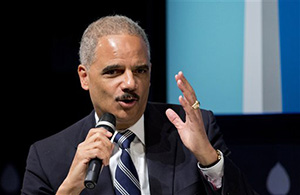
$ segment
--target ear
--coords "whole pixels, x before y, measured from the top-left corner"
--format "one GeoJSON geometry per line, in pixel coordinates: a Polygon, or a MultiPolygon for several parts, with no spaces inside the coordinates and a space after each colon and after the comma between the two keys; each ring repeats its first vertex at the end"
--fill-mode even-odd
{"type": "Polygon", "coordinates": [[[150,75],[152,75],[151,73],[152,67],[152,63],[150,61],[149,65],[149,69],[150,77],[150,81],[149,88],[151,85],[152,76],[150,75]]]}
{"type": "Polygon", "coordinates": [[[87,84],[89,84],[88,79],[89,78],[88,75],[88,71],[86,67],[87,66],[85,66],[81,64],[77,67],[79,68],[77,69],[80,80],[81,86],[84,90],[88,90],[89,89],[89,85],[87,84]]]}

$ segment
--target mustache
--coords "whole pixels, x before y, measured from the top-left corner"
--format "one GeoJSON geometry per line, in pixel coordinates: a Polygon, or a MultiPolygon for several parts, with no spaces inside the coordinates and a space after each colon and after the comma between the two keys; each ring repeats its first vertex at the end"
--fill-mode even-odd
{"type": "Polygon", "coordinates": [[[130,100],[134,100],[138,101],[140,98],[140,96],[133,92],[126,92],[122,95],[115,98],[117,99],[114,100],[119,101],[130,100]]]}

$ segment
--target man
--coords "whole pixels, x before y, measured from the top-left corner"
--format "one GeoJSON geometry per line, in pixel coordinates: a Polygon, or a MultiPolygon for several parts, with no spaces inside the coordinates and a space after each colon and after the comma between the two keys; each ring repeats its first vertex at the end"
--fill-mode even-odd
{"type": "Polygon", "coordinates": [[[118,185],[116,172],[122,149],[110,140],[115,135],[103,128],[94,128],[100,117],[107,112],[112,113],[116,118],[116,132],[123,132],[128,129],[134,133],[135,137],[130,145],[130,154],[138,175],[138,186],[143,194],[230,194],[255,194],[240,171],[231,161],[228,157],[229,151],[225,144],[212,112],[200,109],[194,90],[181,71],[175,76],[175,80],[183,95],[178,98],[181,105],[173,105],[147,102],[149,93],[151,68],[149,43],[146,34],[140,26],[127,17],[116,15],[101,18],[89,25],[82,37],[80,48],[80,59],[81,63],[78,67],[78,73],[82,88],[89,91],[94,110],[86,117],[62,131],[52,136],[37,142],[32,145],[29,152],[22,190],[22,194],[119,194],[119,188],[123,188],[118,185]],[[84,181],[90,160],[95,158],[101,159],[104,165],[95,188],[91,189],[85,188],[84,181]]]}

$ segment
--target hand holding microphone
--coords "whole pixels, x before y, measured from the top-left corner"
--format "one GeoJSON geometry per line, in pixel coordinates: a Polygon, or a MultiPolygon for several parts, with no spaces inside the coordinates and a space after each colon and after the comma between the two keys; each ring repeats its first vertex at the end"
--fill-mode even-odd
{"type": "Polygon", "coordinates": [[[115,116],[109,113],[104,113],[97,124],[96,127],[90,130],[85,140],[77,146],[77,150],[74,157],[69,171],[67,176],[63,182],[58,189],[57,194],[79,194],[85,188],[93,189],[96,186],[101,169],[102,165],[102,161],[100,158],[95,158],[95,153],[99,153],[96,155],[103,156],[102,160],[110,157],[109,151],[111,147],[111,142],[106,139],[111,139],[112,135],[114,134],[116,121],[115,116]],[[107,132],[103,131],[103,129],[98,129],[99,126],[107,130],[107,132]],[[97,146],[97,142],[102,142],[101,146],[97,146]],[[102,155],[100,155],[99,150],[101,150],[102,155]]]}
{"type": "MultiPolygon", "coordinates": [[[[89,164],[84,182],[85,187],[91,189],[95,188],[95,187],[97,183],[99,174],[102,167],[102,160],[98,158],[93,158],[89,163],[89,164]]],[[[114,134],[116,122],[115,116],[110,113],[104,113],[100,119],[96,126],[96,128],[100,128],[100,127],[104,128],[114,134]]]]}

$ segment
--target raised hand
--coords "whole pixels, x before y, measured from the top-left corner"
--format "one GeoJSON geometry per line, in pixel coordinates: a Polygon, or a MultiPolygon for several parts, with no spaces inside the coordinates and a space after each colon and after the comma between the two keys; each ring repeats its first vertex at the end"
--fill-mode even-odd
{"type": "Polygon", "coordinates": [[[199,107],[199,102],[196,102],[197,98],[194,90],[181,71],[175,76],[178,88],[182,91],[183,96],[179,96],[179,101],[186,113],[185,123],[181,119],[176,113],[176,112],[171,109],[166,109],[166,114],[171,123],[177,128],[179,134],[182,141],[187,148],[193,153],[200,163],[202,165],[209,165],[217,160],[217,154],[215,150],[210,143],[207,136],[203,122],[201,111],[199,107]]]}

